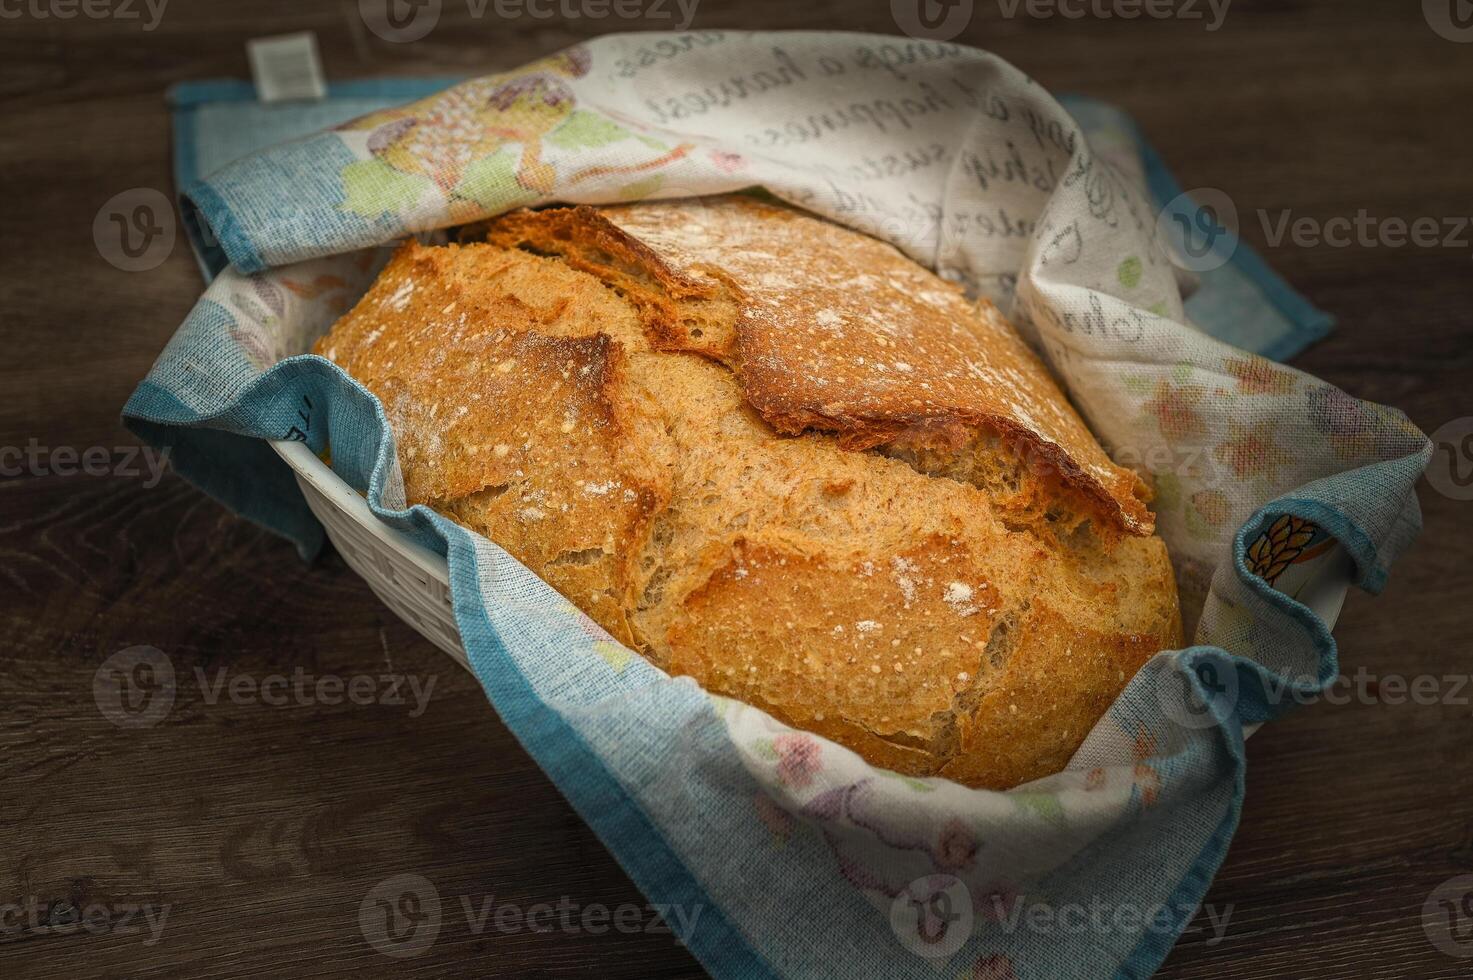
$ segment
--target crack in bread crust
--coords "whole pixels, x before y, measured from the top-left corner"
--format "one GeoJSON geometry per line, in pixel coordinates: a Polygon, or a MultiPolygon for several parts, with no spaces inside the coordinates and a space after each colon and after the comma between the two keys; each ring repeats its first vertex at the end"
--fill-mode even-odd
{"type": "Polygon", "coordinates": [[[603,209],[609,221],[659,252],[666,265],[679,269],[718,268],[742,287],[744,303],[736,325],[735,354],[746,398],[776,430],[791,435],[814,429],[836,434],[846,449],[921,442],[936,450],[965,445],[979,427],[1006,435],[1039,472],[1047,471],[1083,496],[1081,503],[1129,534],[1150,535],[1155,518],[1145,506],[1151,491],[1138,475],[1111,462],[1042,364],[990,302],[969,303],[957,288],[912,262],[893,246],[787,208],[739,196],[688,202],[663,202],[603,209]]]}
{"type": "Polygon", "coordinates": [[[479,226],[467,235],[506,248],[518,248],[560,258],[571,267],[595,276],[627,298],[638,312],[653,349],[700,353],[729,364],[734,352],[734,323],[738,316],[740,291],[721,270],[698,264],[682,270],[671,265],[645,243],[628,234],[589,206],[539,211],[516,211],[479,226]]]}
{"type": "MultiPolygon", "coordinates": [[[[958,317],[955,290],[917,267],[897,268],[856,233],[744,198],[513,213],[467,232],[459,246],[403,248],[366,295],[317,345],[383,400],[395,433],[408,494],[499,543],[616,637],[659,666],[857,750],[871,762],[913,775],[945,775],[975,786],[1004,787],[1057,770],[1146,657],[1180,640],[1174,583],[1163,545],[1086,491],[1098,445],[1069,443],[1066,467],[1038,465],[1020,421],[940,402],[911,411],[895,400],[920,396],[861,379],[844,403],[784,424],[784,412],[836,394],[810,377],[773,388],[774,372],[819,370],[833,350],[809,356],[773,332],[840,302],[897,310],[882,286],[829,288],[816,270],[863,262],[958,317]],[[802,297],[780,318],[772,299],[796,288],[764,279],[776,268],[791,282],[802,264],[802,297]],[[771,251],[806,241],[803,263],[771,251]]],[[[910,364],[917,387],[931,379],[899,330],[880,330],[857,355],[855,335],[840,330],[844,355],[910,364]]],[[[955,348],[998,348],[1010,359],[1022,343],[975,318],[944,327],[955,348]]],[[[1025,418],[1077,418],[1050,381],[1046,410],[1033,404],[1025,418]]],[[[997,377],[1043,398],[1027,370],[997,377]]],[[[940,326],[922,323],[920,350],[934,350],[940,326]]]]}
{"type": "Polygon", "coordinates": [[[785,209],[744,198],[717,198],[690,205],[662,203],[595,209],[588,207],[515,212],[481,226],[475,234],[493,243],[556,256],[612,285],[637,305],[654,348],[702,353],[739,371],[746,398],[775,430],[792,436],[812,429],[835,434],[846,450],[880,449],[895,456],[958,454],[983,437],[1002,437],[1002,450],[1024,463],[1050,495],[1129,534],[1150,534],[1154,518],[1144,505],[1151,493],[1139,476],[1109,461],[1042,365],[989,302],[970,306],[955,287],[921,269],[889,245],[785,209]]]}

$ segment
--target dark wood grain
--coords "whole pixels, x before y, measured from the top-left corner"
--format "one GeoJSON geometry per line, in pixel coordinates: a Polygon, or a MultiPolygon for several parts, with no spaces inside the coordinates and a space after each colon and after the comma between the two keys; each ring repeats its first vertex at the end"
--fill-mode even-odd
{"type": "MultiPolygon", "coordinates": [[[[35,896],[58,928],[0,929],[0,976],[234,977],[415,975],[685,977],[699,968],[667,934],[472,933],[455,909],[426,955],[399,963],[374,952],[358,931],[358,904],[376,882],[403,871],[426,875],[447,899],[643,906],[644,899],[496,718],[474,682],[387,611],[337,558],[306,567],[288,545],[230,515],[177,479],[29,475],[0,480],[0,903],[35,896]],[[395,672],[437,684],[422,715],[409,706],[209,704],[192,673],[286,674],[300,666],[315,675],[395,672]],[[93,674],[107,656],[137,643],[167,651],[182,678],[173,713],[158,727],[129,732],[109,724],[93,703],[93,674]],[[117,930],[129,905],[170,906],[161,941],[117,930]],[[114,931],[66,930],[74,909],[108,909],[114,931]]],[[[1340,318],[1338,330],[1295,363],[1359,395],[1402,406],[1425,430],[1473,413],[1473,248],[1270,248],[1254,212],[1444,218],[1473,213],[1473,48],[1434,35],[1415,3],[1236,2],[1219,31],[1186,21],[1003,18],[996,3],[980,2],[964,40],[996,50],[1051,88],[1113,100],[1137,117],[1186,187],[1221,187],[1239,204],[1245,236],[1297,287],[1340,318]]],[[[248,36],[314,29],[331,77],[470,72],[507,67],[616,25],[615,21],[471,21],[455,3],[428,40],[394,47],[362,31],[352,2],[173,0],[154,32],[120,20],[0,19],[0,159],[6,195],[0,210],[0,446],[130,446],[116,413],[199,293],[199,277],[182,243],[161,267],[138,275],[112,269],[92,246],[91,219],[107,197],[132,186],[170,190],[166,85],[182,79],[245,75],[248,36]]],[[[1473,712],[1464,705],[1352,704],[1305,709],[1253,738],[1243,825],[1207,901],[1234,910],[1224,939],[1186,935],[1161,973],[1174,978],[1465,977],[1471,964],[1439,953],[1421,928],[1421,903],[1444,879],[1473,871],[1473,712]]],[[[1353,595],[1337,628],[1343,665],[1377,674],[1467,674],[1473,578],[1473,507],[1423,489],[1427,533],[1378,599],[1353,595]]],[[[895,30],[888,3],[701,2],[695,26],[895,30]]]]}

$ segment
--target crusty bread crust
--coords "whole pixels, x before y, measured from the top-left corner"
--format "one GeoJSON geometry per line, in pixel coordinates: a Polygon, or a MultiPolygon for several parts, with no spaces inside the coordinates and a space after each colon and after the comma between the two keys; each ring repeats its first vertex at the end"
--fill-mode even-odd
{"type": "Polygon", "coordinates": [[[940,461],[968,456],[980,430],[995,437],[993,449],[1076,493],[1052,492],[1054,497],[1084,496],[1072,509],[1097,509],[1129,533],[1151,534],[1155,518],[1145,506],[1150,490],[1137,474],[1113,463],[1069,404],[1044,366],[990,302],[969,303],[958,288],[928,272],[885,243],[787,208],[740,197],[516,213],[489,225],[489,241],[555,254],[618,288],[645,311],[653,343],[663,349],[706,353],[740,372],[745,397],[777,431],[790,435],[812,430],[833,432],[847,449],[879,448],[940,461]]]}
{"type": "Polygon", "coordinates": [[[409,502],[428,504],[499,543],[612,633],[660,666],[854,748],[872,762],[911,774],[941,774],[974,786],[1005,787],[1059,770],[1135,671],[1152,653],[1179,643],[1180,623],[1170,562],[1151,528],[1140,478],[1111,464],[1038,361],[991,306],[973,307],[956,290],[883,244],[801,213],[742,197],[513,213],[469,232],[459,246],[404,246],[361,301],[318,346],[381,398],[395,433],[409,502]]]}

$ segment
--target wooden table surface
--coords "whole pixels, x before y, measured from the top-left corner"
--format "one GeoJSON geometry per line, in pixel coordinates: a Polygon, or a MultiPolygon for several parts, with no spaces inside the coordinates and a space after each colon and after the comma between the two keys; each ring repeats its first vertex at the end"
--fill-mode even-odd
{"type": "MultiPolygon", "coordinates": [[[[421,873],[450,895],[520,904],[644,905],[640,894],[498,720],[474,682],[384,608],[337,557],[304,566],[289,545],[230,514],[171,474],[155,485],[144,475],[0,477],[0,976],[311,976],[684,977],[699,967],[668,935],[475,931],[456,913],[423,957],[391,961],[365,943],[357,916],[368,889],[393,874],[421,873]],[[299,666],[312,676],[396,673],[436,683],[429,706],[212,702],[193,677],[291,675],[299,666]],[[106,657],[137,644],[164,650],[186,681],[166,722],[140,731],[115,728],[93,702],[93,676],[106,657]]],[[[1473,47],[1436,34],[1416,3],[1235,2],[1217,31],[1199,21],[1003,16],[1006,5],[980,0],[962,40],[994,49],[1051,88],[1109,99],[1134,114],[1186,187],[1220,187],[1238,203],[1245,238],[1340,325],[1294,363],[1358,395],[1404,408],[1427,432],[1473,412],[1473,234],[1443,247],[1270,247],[1255,213],[1448,219],[1473,214],[1473,47]]],[[[125,17],[60,19],[65,0],[0,4],[0,159],[6,195],[0,210],[0,447],[129,447],[118,410],[202,289],[183,240],[157,269],[127,274],[102,260],[92,238],[93,215],[117,191],[148,186],[171,194],[166,86],[178,80],[246,75],[246,38],[313,29],[331,79],[503,69],[611,27],[664,27],[660,22],[471,18],[451,1],[437,30],[417,44],[389,45],[363,30],[354,2],[174,0],[152,31],[125,17]]],[[[1163,977],[1324,978],[1468,976],[1473,962],[1440,952],[1422,928],[1422,904],[1439,883],[1473,870],[1472,714],[1465,692],[1438,705],[1318,704],[1253,738],[1243,825],[1207,901],[1232,917],[1220,943],[1204,931],[1185,936],[1162,970],[1163,977]]],[[[1473,506],[1422,487],[1426,531],[1379,598],[1353,594],[1337,629],[1346,671],[1450,677],[1468,672],[1473,580],[1473,506]]],[[[897,30],[887,3],[701,0],[694,26],[897,30]]]]}

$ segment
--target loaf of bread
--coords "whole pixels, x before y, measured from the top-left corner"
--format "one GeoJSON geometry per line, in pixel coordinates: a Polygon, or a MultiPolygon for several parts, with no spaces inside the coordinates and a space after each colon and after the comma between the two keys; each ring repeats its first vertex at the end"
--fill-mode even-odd
{"type": "Polygon", "coordinates": [[[1174,578],[1139,476],[1112,463],[1037,358],[990,303],[976,303],[887,244],[782,205],[740,196],[516,212],[463,231],[456,245],[403,245],[365,296],[316,347],[380,398],[395,436],[408,502],[427,505],[499,544],[611,633],[660,667],[849,747],[871,762],[910,775],[941,775],[973,786],[1003,788],[1060,770],[1144,660],[1181,639],[1174,578]]]}

